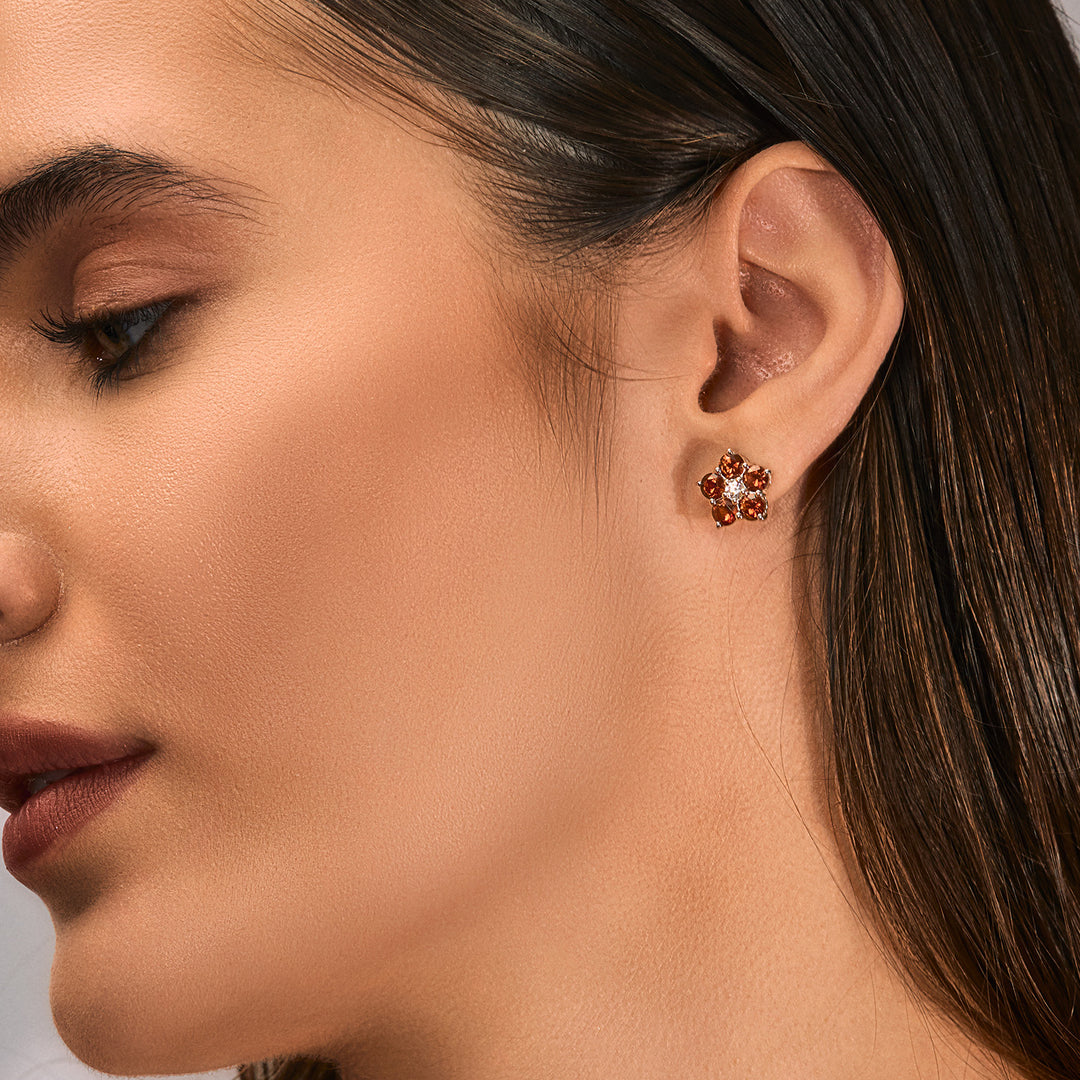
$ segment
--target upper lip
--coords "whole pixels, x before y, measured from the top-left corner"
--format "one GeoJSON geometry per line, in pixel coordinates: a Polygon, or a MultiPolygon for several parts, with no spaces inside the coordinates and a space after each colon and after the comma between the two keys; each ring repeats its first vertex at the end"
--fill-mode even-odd
{"type": "Polygon", "coordinates": [[[29,780],[44,773],[63,770],[71,770],[114,762],[152,751],[154,747],[145,741],[132,736],[91,732],[52,720],[37,719],[11,714],[0,714],[0,807],[10,812],[17,810],[29,797],[27,786],[29,780]]]}

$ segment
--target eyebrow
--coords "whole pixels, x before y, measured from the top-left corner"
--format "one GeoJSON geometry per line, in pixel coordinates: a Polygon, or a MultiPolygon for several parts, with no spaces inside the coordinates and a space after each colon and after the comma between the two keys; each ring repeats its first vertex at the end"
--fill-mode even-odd
{"type": "Polygon", "coordinates": [[[59,221],[76,210],[105,214],[131,212],[140,208],[177,201],[254,221],[258,217],[255,204],[267,200],[262,190],[243,182],[197,175],[173,160],[144,149],[131,149],[100,142],[71,147],[27,169],[18,179],[0,190],[0,274],[34,240],[42,237],[59,221]]]}

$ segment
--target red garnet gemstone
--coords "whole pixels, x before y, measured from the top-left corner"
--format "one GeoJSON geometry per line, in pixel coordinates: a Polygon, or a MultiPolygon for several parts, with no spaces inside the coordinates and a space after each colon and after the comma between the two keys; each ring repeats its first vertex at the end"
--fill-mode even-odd
{"type": "Polygon", "coordinates": [[[762,520],[767,516],[767,504],[764,495],[758,492],[744,494],[740,500],[739,509],[744,518],[762,520]]]}
{"type": "Polygon", "coordinates": [[[710,499],[717,497],[722,490],[723,486],[719,477],[714,474],[709,474],[702,479],[701,484],[701,490],[706,497],[710,499]]]}
{"type": "Polygon", "coordinates": [[[723,456],[717,469],[721,475],[729,479],[733,479],[739,476],[745,467],[745,461],[740,455],[729,450],[723,456]]]}
{"type": "Polygon", "coordinates": [[[725,497],[713,504],[712,511],[713,517],[717,524],[721,526],[731,525],[737,518],[737,510],[735,504],[731,499],[725,497]]]}
{"type": "Polygon", "coordinates": [[[743,480],[746,487],[752,491],[760,491],[766,487],[771,478],[769,471],[761,465],[756,465],[749,468],[744,475],[743,480]]]}

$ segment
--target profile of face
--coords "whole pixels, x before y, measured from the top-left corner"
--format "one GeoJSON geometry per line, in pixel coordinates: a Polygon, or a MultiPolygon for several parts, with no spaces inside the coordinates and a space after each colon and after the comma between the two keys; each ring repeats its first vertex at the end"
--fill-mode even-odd
{"type": "MultiPolygon", "coordinates": [[[[650,377],[620,385],[608,483],[595,493],[539,410],[516,309],[531,294],[490,241],[497,227],[474,196],[463,157],[372,103],[255,56],[250,33],[220,1],[1,0],[0,184],[8,186],[53,156],[96,145],[97,189],[13,247],[0,300],[3,530],[26,540],[5,548],[7,583],[34,581],[33,623],[3,646],[3,707],[149,743],[156,749],[125,796],[28,869],[25,881],[47,904],[57,931],[50,1000],[60,1035],[89,1065],[128,1075],[207,1069],[280,1052],[325,1051],[424,1018],[450,985],[476,997],[528,980],[577,947],[572,917],[556,933],[537,913],[590,908],[612,866],[655,865],[620,839],[638,835],[670,855],[672,896],[706,873],[704,848],[680,844],[675,821],[719,819],[731,835],[769,835],[769,819],[747,820],[734,775],[773,793],[765,758],[732,709],[765,716],[793,686],[758,665],[789,641],[789,626],[763,613],[792,609],[789,574],[767,574],[787,558],[802,466],[834,438],[886,352],[902,309],[898,285],[867,268],[863,303],[841,310],[826,294],[758,288],[759,315],[772,303],[799,309],[787,360],[826,341],[846,363],[813,368],[821,395],[803,399],[795,384],[745,417],[701,410],[697,393],[715,364],[716,303],[737,302],[735,260],[704,271],[689,247],[661,259],[620,315],[621,361],[650,377]],[[717,531],[695,485],[729,445],[753,455],[754,417],[776,434],[769,520],[717,531]],[[100,348],[48,340],[33,326],[47,313],[143,310],[136,364],[102,385],[100,348]],[[146,171],[150,156],[174,163],[198,183],[146,171]],[[781,415],[808,437],[783,443],[781,415]],[[657,719],[700,715],[700,728],[657,719]]],[[[730,401],[749,403],[770,352],[749,346],[730,401]]],[[[754,228],[736,191],[714,239],[754,228]]],[[[871,267],[854,223],[842,237],[848,270],[871,267]]],[[[810,735],[787,750],[811,775],[810,735]]],[[[763,164],[755,179],[787,182],[763,164]]]]}
{"type": "Polygon", "coordinates": [[[220,184],[244,206],[149,189],[102,215],[90,208],[58,221],[13,262],[3,303],[4,525],[48,542],[64,573],[63,600],[48,623],[5,655],[4,702],[94,730],[141,737],[157,748],[132,794],[28,875],[57,924],[51,1001],[60,1033],[90,1064],[145,1073],[217,1065],[277,1046],[323,1045],[393,995],[377,991],[409,948],[429,945],[512,881],[597,779],[593,762],[612,735],[579,730],[572,702],[587,693],[620,695],[595,664],[616,643],[595,612],[598,584],[579,536],[584,523],[554,452],[541,459],[513,337],[496,304],[479,220],[464,196],[453,155],[360,104],[232,53],[219,4],[75,2],[43,6],[16,1],[2,5],[2,151],[5,182],[60,150],[92,142],[156,153],[220,184]],[[137,369],[99,395],[66,349],[27,329],[42,310],[135,309],[176,300],[143,334],[137,369]],[[303,1007],[337,997],[340,1014],[303,1007]]]}

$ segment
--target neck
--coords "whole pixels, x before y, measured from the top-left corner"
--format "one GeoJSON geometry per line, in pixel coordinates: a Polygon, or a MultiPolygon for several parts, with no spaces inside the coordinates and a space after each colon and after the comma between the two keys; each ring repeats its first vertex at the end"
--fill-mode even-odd
{"type": "MultiPolygon", "coordinates": [[[[820,693],[793,621],[784,625],[728,627],[708,641],[744,641],[731,665],[692,652],[701,624],[661,639],[678,642],[628,689],[623,709],[609,721],[625,732],[625,770],[582,814],[573,807],[544,857],[499,872],[500,884],[483,883],[483,901],[421,936],[397,964],[381,1020],[332,1050],[346,1080],[506,1080],[510,1078],[783,1080],[811,1075],[837,1080],[917,1080],[1001,1076],[1000,1066],[905,989],[875,940],[863,897],[848,877],[846,854],[831,827],[813,702],[820,693]]],[[[791,594],[763,597],[743,614],[795,610],[791,594]]],[[[759,589],[785,591],[784,574],[773,574],[759,589]]]]}

